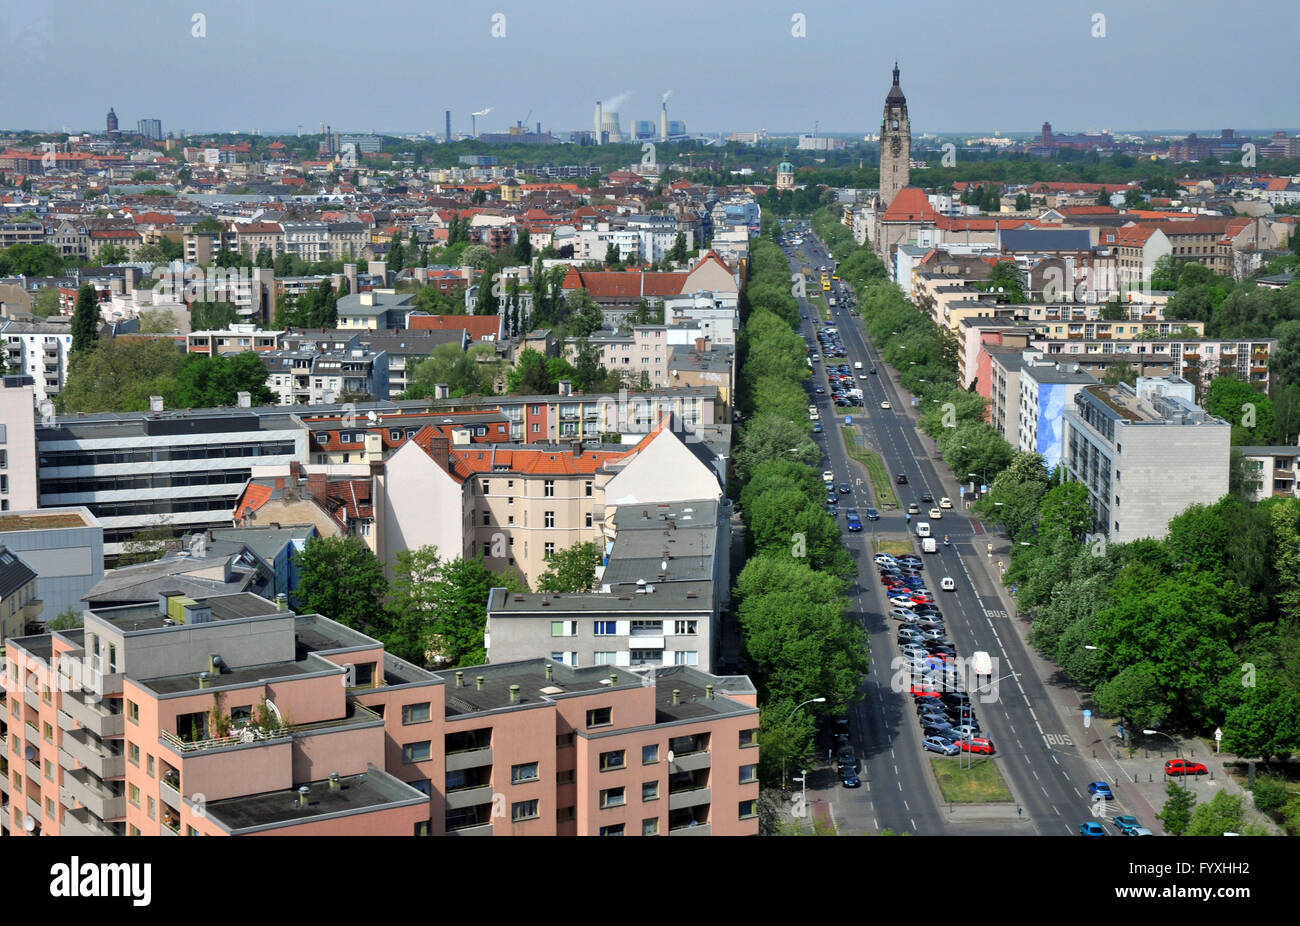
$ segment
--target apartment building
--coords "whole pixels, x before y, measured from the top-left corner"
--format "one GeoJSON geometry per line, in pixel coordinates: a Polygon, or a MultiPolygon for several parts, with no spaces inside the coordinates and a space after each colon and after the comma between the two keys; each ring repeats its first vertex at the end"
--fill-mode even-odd
{"type": "Polygon", "coordinates": [[[1040,353],[1026,351],[1024,363],[1017,378],[1019,389],[1018,413],[1016,417],[1017,431],[1004,433],[1004,437],[1021,450],[1040,454],[1049,470],[1054,470],[1061,460],[1063,420],[1066,410],[1073,407],[1075,395],[1086,386],[1094,384],[1098,381],[1076,364],[1054,362],[1040,353]]]}
{"type": "Polygon", "coordinates": [[[104,573],[103,527],[85,506],[31,510],[8,510],[0,515],[0,544],[21,557],[37,574],[45,612],[39,617],[45,621],[54,619],[70,608],[80,612],[83,598],[102,578],[104,573]]]}
{"type": "Polygon", "coordinates": [[[34,441],[40,460],[36,472],[40,507],[86,506],[104,527],[104,555],[115,559],[127,539],[148,528],[166,526],[178,534],[210,527],[227,527],[235,501],[250,477],[252,465],[282,465],[307,459],[307,430],[292,414],[243,408],[164,412],[158,400],[156,410],[146,413],[110,413],[61,417],[37,427],[34,441]]]}
{"type": "Polygon", "coordinates": [[[1142,538],[1164,538],[1170,520],[1193,504],[1212,504],[1228,492],[1230,424],[1206,413],[1194,403],[1195,385],[1183,379],[1172,377],[1139,377],[1136,387],[1095,385],[1085,386],[1075,395],[1073,406],[1065,411],[1062,443],[1065,478],[1085,484],[1095,519],[1094,529],[1115,543],[1142,538]]]}
{"type": "Polygon", "coordinates": [[[1138,338],[1130,340],[1111,338],[1085,339],[1058,339],[1035,336],[1030,344],[1054,360],[1062,360],[1077,364],[1099,380],[1113,364],[1130,364],[1142,376],[1176,376],[1193,382],[1200,400],[1214,377],[1227,373],[1249,382],[1265,393],[1271,388],[1270,358],[1277,349],[1277,339],[1215,339],[1198,337],[1138,338]]]}
{"type": "Polygon", "coordinates": [[[194,598],[163,594],[152,604],[90,610],[83,629],[10,639],[0,729],[9,751],[0,829],[9,834],[102,835],[756,835],[758,709],[755,690],[745,677],[718,678],[684,666],[662,670],[650,679],[600,668],[576,669],[543,659],[431,673],[384,652],[382,644],[320,615],[299,615],[248,593],[194,598]]]}

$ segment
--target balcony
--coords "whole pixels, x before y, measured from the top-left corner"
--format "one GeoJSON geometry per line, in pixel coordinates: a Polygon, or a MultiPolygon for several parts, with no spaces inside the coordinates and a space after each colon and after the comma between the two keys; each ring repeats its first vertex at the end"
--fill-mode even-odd
{"type": "Polygon", "coordinates": [[[74,761],[92,772],[101,779],[119,778],[125,775],[125,758],[122,753],[105,747],[95,741],[92,734],[84,730],[68,731],[64,736],[59,757],[60,765],[67,771],[75,768],[74,761]]]}
{"type": "Polygon", "coordinates": [[[490,805],[494,794],[492,784],[486,784],[453,791],[448,791],[445,796],[445,804],[448,810],[458,810],[478,805],[486,804],[490,805]]]}
{"type": "Polygon", "coordinates": [[[117,793],[97,780],[84,768],[65,773],[62,799],[73,798],[102,821],[117,819],[125,817],[126,795],[117,793]]]}
{"type": "Polygon", "coordinates": [[[105,825],[85,807],[65,812],[60,834],[70,836],[113,836],[118,835],[113,829],[105,825]]]}
{"type": "Polygon", "coordinates": [[[92,701],[89,692],[65,692],[61,699],[61,708],[78,724],[102,738],[122,737],[124,730],[124,717],[120,710],[114,712],[107,709],[106,705],[111,703],[120,708],[121,699],[92,701]]]}

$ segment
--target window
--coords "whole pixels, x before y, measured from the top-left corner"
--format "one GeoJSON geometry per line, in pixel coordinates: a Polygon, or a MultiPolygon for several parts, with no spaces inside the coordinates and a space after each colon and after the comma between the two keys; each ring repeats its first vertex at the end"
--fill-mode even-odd
{"type": "Polygon", "coordinates": [[[528,801],[517,802],[512,804],[512,822],[519,822],[531,819],[536,819],[539,815],[538,811],[539,803],[538,799],[526,800],[528,801]]]}
{"type": "Polygon", "coordinates": [[[643,783],[642,788],[642,801],[653,801],[659,798],[659,781],[648,781],[643,783]]]}
{"type": "Polygon", "coordinates": [[[512,765],[511,777],[512,783],[517,784],[524,782],[537,781],[539,778],[537,762],[512,765]]]}
{"type": "Polygon", "coordinates": [[[587,727],[603,726],[612,724],[612,708],[608,707],[587,710],[587,727]]]}
{"type": "Polygon", "coordinates": [[[756,805],[756,800],[750,799],[739,802],[739,813],[738,815],[740,819],[749,819],[757,816],[756,805]]]}
{"type": "Polygon", "coordinates": [[[133,723],[139,723],[139,705],[127,699],[126,702],[126,718],[133,723]]]}
{"type": "Polygon", "coordinates": [[[140,792],[139,787],[133,784],[128,784],[128,801],[134,806],[138,808],[140,807],[140,792]]]}
{"type": "Polygon", "coordinates": [[[552,511],[546,511],[544,514],[544,527],[549,528],[555,528],[555,513],[552,511]]]}
{"type": "Polygon", "coordinates": [[[151,755],[146,756],[147,762],[147,773],[151,778],[155,776],[155,757],[151,755]]]}
{"type": "Polygon", "coordinates": [[[421,761],[429,759],[431,754],[430,741],[424,741],[415,743],[408,744],[403,747],[403,761],[407,763],[421,761]]]}
{"type": "Polygon", "coordinates": [[[617,621],[594,621],[594,634],[598,636],[607,635],[615,635],[617,631],[617,621]]]}
{"type": "Polygon", "coordinates": [[[606,752],[600,754],[600,767],[601,771],[615,770],[625,768],[625,749],[606,752]]]}
{"type": "Polygon", "coordinates": [[[544,497],[554,497],[555,493],[555,480],[548,480],[544,480],[544,497]]]}
{"type": "Polygon", "coordinates": [[[674,626],[674,634],[679,635],[693,635],[697,634],[698,621],[694,620],[676,620],[674,626]]]}
{"type": "Polygon", "coordinates": [[[649,744],[642,747],[642,761],[643,765],[654,764],[659,761],[659,744],[649,744]]]}
{"type": "Polygon", "coordinates": [[[544,560],[550,561],[555,551],[555,542],[546,542],[544,545],[544,560]]]}
{"type": "Polygon", "coordinates": [[[140,764],[140,747],[134,743],[128,743],[128,760],[133,764],[137,766],[140,764]]]}
{"type": "Polygon", "coordinates": [[[600,831],[601,836],[625,836],[625,824],[620,823],[606,826],[601,826],[600,831]]]}
{"type": "Polygon", "coordinates": [[[643,820],[642,827],[642,836],[654,836],[659,834],[659,822],[658,818],[649,818],[643,820]]]}
{"type": "Polygon", "coordinates": [[[600,791],[600,805],[602,809],[624,805],[626,801],[625,792],[625,787],[618,787],[600,791]]]}
{"type": "Polygon", "coordinates": [[[565,770],[556,772],[556,785],[569,785],[574,783],[575,779],[575,770],[565,770]]]}
{"type": "Polygon", "coordinates": [[[739,772],[739,784],[745,784],[757,781],[757,764],[746,765],[741,766],[739,772]]]}
{"type": "Polygon", "coordinates": [[[426,722],[430,719],[430,702],[423,702],[425,703],[403,705],[402,710],[402,723],[405,725],[426,722]]]}
{"type": "Polygon", "coordinates": [[[739,731],[739,748],[749,748],[757,745],[757,729],[752,728],[750,729],[739,731]]]}
{"type": "Polygon", "coordinates": [[[585,493],[585,497],[592,497],[593,493],[593,480],[587,480],[584,485],[585,493]]]}

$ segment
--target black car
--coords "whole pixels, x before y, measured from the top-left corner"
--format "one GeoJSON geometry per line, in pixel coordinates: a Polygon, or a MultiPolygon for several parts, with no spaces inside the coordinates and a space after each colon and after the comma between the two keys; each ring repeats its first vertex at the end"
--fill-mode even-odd
{"type": "Polygon", "coordinates": [[[900,473],[895,476],[895,482],[900,485],[907,484],[907,475],[900,473]]]}
{"type": "Polygon", "coordinates": [[[879,519],[879,513],[877,509],[873,508],[866,508],[866,516],[868,520],[874,521],[879,519]]]}

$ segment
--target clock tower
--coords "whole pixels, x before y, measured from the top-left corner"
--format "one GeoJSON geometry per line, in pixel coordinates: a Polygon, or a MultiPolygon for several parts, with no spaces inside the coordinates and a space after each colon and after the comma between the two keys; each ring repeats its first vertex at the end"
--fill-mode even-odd
{"type": "Polygon", "coordinates": [[[893,71],[893,84],[886,98],[880,136],[880,198],[882,209],[887,209],[898,192],[909,185],[909,171],[911,144],[909,119],[906,99],[899,84],[899,69],[896,61],[893,71]]]}

